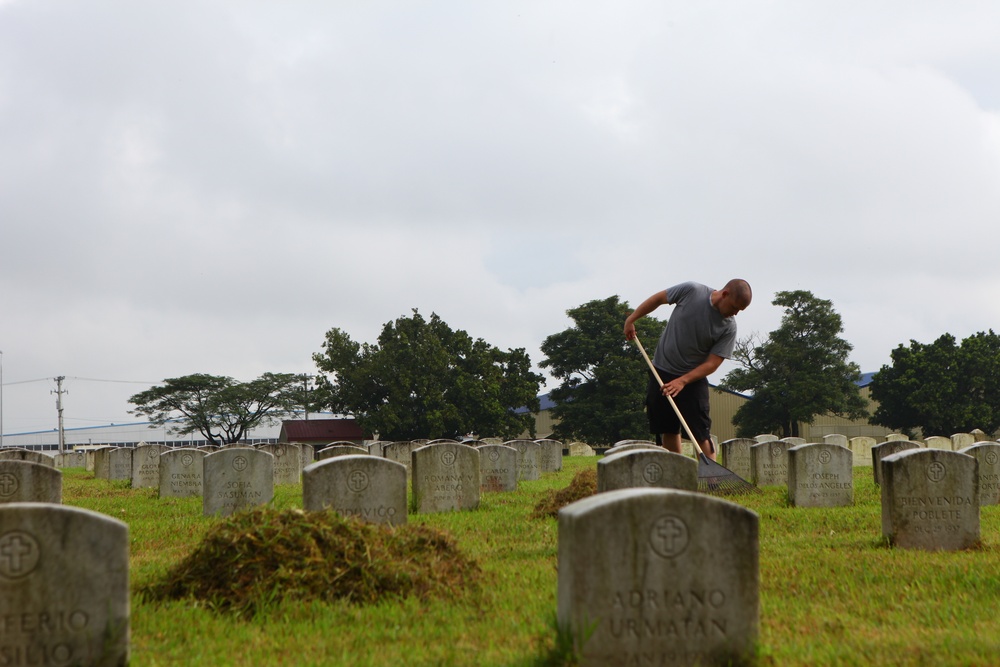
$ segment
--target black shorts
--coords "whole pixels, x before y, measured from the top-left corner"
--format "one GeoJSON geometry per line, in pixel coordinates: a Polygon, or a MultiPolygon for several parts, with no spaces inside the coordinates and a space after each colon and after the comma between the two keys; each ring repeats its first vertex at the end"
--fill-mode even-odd
{"type": "MultiPolygon", "coordinates": [[[[710,439],[711,427],[711,419],[709,413],[709,384],[706,377],[685,386],[681,392],[673,398],[684,419],[699,443],[710,439]]],[[[651,434],[681,434],[685,439],[689,436],[683,431],[681,423],[667,398],[663,396],[660,385],[650,371],[647,388],[646,409],[651,434]]],[[[678,377],[656,369],[665,384],[678,377]]]]}

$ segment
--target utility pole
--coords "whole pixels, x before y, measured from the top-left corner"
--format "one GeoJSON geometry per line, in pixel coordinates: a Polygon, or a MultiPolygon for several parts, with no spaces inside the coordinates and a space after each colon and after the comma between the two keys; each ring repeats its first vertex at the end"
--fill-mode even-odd
{"type": "Polygon", "coordinates": [[[303,398],[304,420],[308,421],[309,417],[309,381],[312,375],[306,374],[302,374],[304,390],[303,398]]]}
{"type": "Polygon", "coordinates": [[[58,453],[64,453],[64,446],[65,442],[63,420],[63,410],[61,397],[63,393],[68,393],[68,391],[62,389],[62,383],[66,376],[59,376],[54,379],[57,383],[57,390],[49,392],[57,395],[56,403],[58,416],[58,453]]]}

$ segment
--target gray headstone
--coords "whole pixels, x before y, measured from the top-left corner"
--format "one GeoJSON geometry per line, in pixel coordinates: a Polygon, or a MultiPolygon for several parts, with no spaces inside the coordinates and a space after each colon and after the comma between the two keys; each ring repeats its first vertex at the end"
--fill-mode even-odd
{"type": "Polygon", "coordinates": [[[819,443],[795,446],[788,450],[788,495],[791,505],[798,507],[830,507],[849,506],[853,504],[853,455],[851,450],[846,447],[832,444],[819,443]]]}
{"type": "Polygon", "coordinates": [[[383,458],[363,454],[333,457],[316,462],[306,467],[303,472],[303,508],[308,511],[318,511],[332,509],[345,516],[355,516],[371,523],[380,523],[396,525],[405,524],[407,520],[407,485],[406,470],[403,465],[383,458]]]}
{"type": "Polygon", "coordinates": [[[751,481],[758,486],[783,486],[787,484],[788,466],[787,450],[791,447],[789,443],[778,440],[771,440],[751,446],[751,481]]]}
{"type": "Polygon", "coordinates": [[[483,445],[478,448],[480,459],[480,491],[499,492],[517,491],[518,476],[517,461],[518,453],[515,448],[502,445],[483,445]]]}
{"type": "Polygon", "coordinates": [[[950,439],[951,441],[951,449],[954,451],[958,451],[967,447],[974,445],[977,441],[976,437],[971,433],[957,433],[951,435],[950,439]]]}
{"type": "Polygon", "coordinates": [[[644,450],[667,451],[662,447],[651,442],[631,442],[623,444],[618,444],[605,451],[604,456],[613,456],[627,451],[644,450]]]}
{"type": "Polygon", "coordinates": [[[924,439],[924,446],[931,449],[954,450],[952,439],[947,437],[939,436],[931,436],[924,439]]]}
{"type": "Polygon", "coordinates": [[[575,639],[583,667],[631,665],[705,665],[744,664],[753,652],[759,633],[759,516],[742,506],[703,494],[674,490],[645,488],[600,493],[567,506],[559,512],[558,563],[558,624],[575,639]]]}
{"type": "Polygon", "coordinates": [[[214,515],[229,515],[242,510],[272,502],[274,489],[273,456],[266,452],[249,448],[226,448],[217,452],[206,455],[204,459],[203,514],[207,516],[214,515]]]}
{"type": "Polygon", "coordinates": [[[88,460],[88,469],[93,471],[96,479],[109,479],[109,454],[113,448],[109,446],[100,448],[87,452],[88,460]]]}
{"type": "Polygon", "coordinates": [[[897,433],[891,433],[893,434],[888,434],[884,436],[884,441],[886,442],[902,440],[904,441],[909,439],[907,437],[905,434],[897,433]]]}
{"type": "Polygon", "coordinates": [[[698,464],[696,460],[664,449],[633,449],[603,458],[597,462],[597,492],[604,492],[620,489],[641,487],[678,489],[697,492],[698,484],[698,464]]]}
{"type": "Polygon", "coordinates": [[[420,447],[413,451],[411,461],[414,511],[421,513],[443,512],[474,509],[479,506],[481,481],[480,474],[480,456],[477,448],[459,444],[442,443],[420,447]]]}
{"type": "Polygon", "coordinates": [[[849,448],[849,441],[846,435],[834,433],[832,434],[823,435],[823,442],[826,444],[831,444],[849,448]]]}
{"type": "Polygon", "coordinates": [[[754,437],[754,440],[758,443],[769,442],[774,441],[779,439],[778,436],[771,434],[761,434],[754,437]]]}
{"type": "Polygon", "coordinates": [[[734,473],[747,480],[752,478],[751,456],[750,448],[756,444],[755,440],[748,438],[736,438],[724,441],[720,445],[720,451],[723,465],[734,473]]]}
{"type": "Polygon", "coordinates": [[[0,617],[4,622],[0,643],[0,664],[15,666],[39,665],[121,667],[129,662],[129,598],[128,527],[124,523],[98,513],[74,507],[39,503],[0,504],[0,617]]]}
{"type": "Polygon", "coordinates": [[[855,467],[864,466],[872,466],[872,456],[871,449],[877,444],[874,438],[866,436],[860,436],[849,439],[849,447],[853,453],[853,461],[855,467]]]}
{"type": "Polygon", "coordinates": [[[881,459],[882,475],[881,495],[882,507],[882,534],[893,546],[912,549],[955,551],[975,547],[980,543],[980,516],[977,460],[973,457],[959,452],[921,448],[897,452],[881,459]]]}
{"type": "Polygon", "coordinates": [[[159,492],[159,497],[191,497],[203,495],[204,477],[204,459],[208,454],[200,449],[190,448],[170,449],[161,455],[158,472],[159,476],[158,484],[159,492]]]}
{"type": "Polygon", "coordinates": [[[31,462],[52,467],[55,467],[55,463],[54,458],[46,454],[40,452],[19,448],[6,448],[0,450],[0,460],[18,460],[31,462]]]}
{"type": "Polygon", "coordinates": [[[0,460],[0,503],[31,502],[62,504],[62,473],[55,468],[37,463],[12,459],[0,460]]]}
{"type": "Polygon", "coordinates": [[[961,453],[973,456],[978,461],[979,491],[980,506],[1000,504],[1000,443],[993,441],[983,441],[962,449],[961,453]]]}
{"type": "Polygon", "coordinates": [[[85,451],[68,451],[56,455],[54,458],[55,467],[60,468],[77,468],[86,469],[87,463],[87,457],[85,451]]]}
{"type": "Polygon", "coordinates": [[[411,440],[387,443],[383,448],[383,456],[387,459],[402,464],[407,471],[408,478],[412,475],[411,464],[413,450],[421,445],[414,444],[411,440]]]}
{"type": "Polygon", "coordinates": [[[803,444],[807,444],[807,440],[805,438],[797,437],[787,437],[779,439],[783,442],[787,443],[792,446],[795,446],[803,444]]]}
{"type": "Polygon", "coordinates": [[[259,450],[264,451],[273,455],[274,485],[293,485],[301,483],[302,463],[302,452],[299,445],[293,444],[278,443],[259,446],[259,450]]]}
{"type": "Polygon", "coordinates": [[[534,442],[529,440],[514,440],[503,443],[507,446],[515,448],[518,452],[518,481],[532,481],[540,479],[541,472],[540,453],[540,446],[534,442]]]}
{"type": "Polygon", "coordinates": [[[569,456],[584,456],[588,457],[597,455],[591,446],[581,442],[574,442],[569,444],[568,448],[569,452],[569,456]]]}
{"type": "Polygon", "coordinates": [[[124,447],[114,447],[107,450],[98,450],[98,455],[104,455],[106,458],[106,468],[101,469],[106,470],[107,476],[102,478],[110,481],[131,480],[132,476],[133,449],[124,447]]]}
{"type": "Polygon", "coordinates": [[[539,464],[541,473],[562,471],[563,444],[558,441],[550,439],[542,439],[535,442],[540,448],[539,464]]]}
{"type": "Polygon", "coordinates": [[[621,446],[628,445],[649,445],[659,447],[656,443],[650,440],[642,439],[624,439],[615,442],[610,449],[621,446]]]}
{"type": "Polygon", "coordinates": [[[369,455],[370,451],[365,448],[352,445],[332,445],[319,450],[316,454],[316,462],[341,456],[369,455]]]}
{"type": "Polygon", "coordinates": [[[873,463],[873,473],[875,485],[879,485],[881,481],[881,474],[880,465],[882,459],[892,454],[905,450],[921,448],[919,444],[914,442],[903,440],[892,440],[876,445],[871,448],[871,452],[873,463]]]}
{"type": "Polygon", "coordinates": [[[160,479],[159,472],[160,455],[170,449],[166,446],[145,444],[137,447],[132,452],[132,469],[131,474],[132,488],[158,488],[160,479]]]}

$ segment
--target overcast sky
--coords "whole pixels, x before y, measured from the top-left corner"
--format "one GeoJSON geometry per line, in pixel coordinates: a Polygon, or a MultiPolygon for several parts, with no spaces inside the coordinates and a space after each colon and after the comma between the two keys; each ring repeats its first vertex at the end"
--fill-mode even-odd
{"type": "Polygon", "coordinates": [[[5,434],[56,428],[54,377],[64,375],[66,428],[133,421],[126,398],[166,378],[201,372],[249,380],[267,371],[309,373],[328,329],[339,326],[360,342],[373,342],[385,323],[419,309],[502,349],[523,347],[537,365],[543,339],[570,326],[565,310],[615,294],[634,306],[655,291],[688,279],[718,287],[735,275],[752,283],[756,301],[738,317],[740,335],[769,333],[779,325],[782,309],[770,304],[776,291],[802,289],[833,302],[862,371],[878,371],[896,345],[1000,328],[1000,86],[1000,2],[801,2],[526,1],[332,2],[0,0],[0,344],[5,434]]]}

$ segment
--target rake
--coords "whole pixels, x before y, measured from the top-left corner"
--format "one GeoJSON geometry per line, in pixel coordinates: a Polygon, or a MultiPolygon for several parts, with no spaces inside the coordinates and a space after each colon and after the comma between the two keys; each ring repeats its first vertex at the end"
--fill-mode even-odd
{"type": "MultiPolygon", "coordinates": [[[[694,436],[672,397],[668,395],[666,397],[683,427],[685,432],[697,451],[698,465],[698,490],[702,492],[717,495],[743,495],[755,493],[760,493],[759,488],[720,464],[710,459],[701,451],[699,442],[694,436]]],[[[664,383],[637,336],[633,338],[646,363],[662,390],[664,383]]]]}

